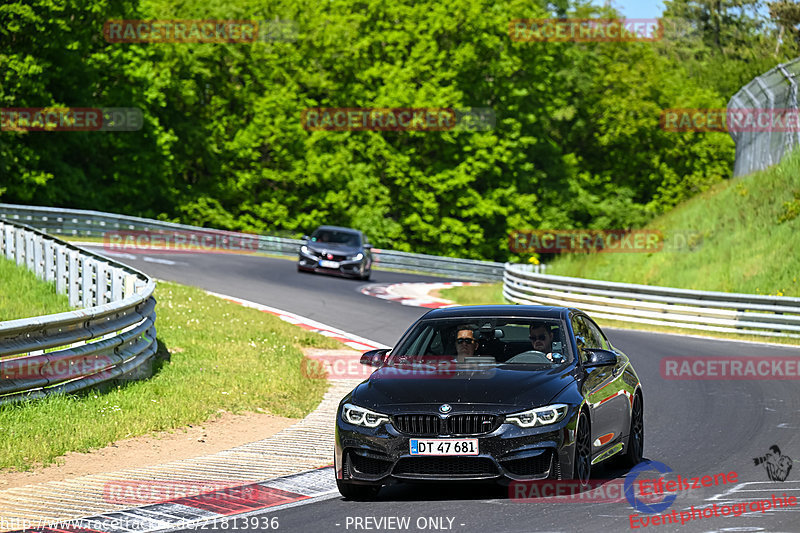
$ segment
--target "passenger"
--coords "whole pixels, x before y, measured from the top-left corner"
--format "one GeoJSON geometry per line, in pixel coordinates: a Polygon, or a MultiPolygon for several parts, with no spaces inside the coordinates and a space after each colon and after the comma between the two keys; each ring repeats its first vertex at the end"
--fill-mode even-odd
{"type": "MultiPolygon", "coordinates": [[[[532,324],[529,329],[529,338],[532,344],[533,350],[544,353],[550,361],[554,361],[554,355],[552,352],[553,333],[549,326],[540,323],[538,324],[532,324]]],[[[560,354],[556,354],[556,358],[560,361],[562,358],[560,354]]]]}

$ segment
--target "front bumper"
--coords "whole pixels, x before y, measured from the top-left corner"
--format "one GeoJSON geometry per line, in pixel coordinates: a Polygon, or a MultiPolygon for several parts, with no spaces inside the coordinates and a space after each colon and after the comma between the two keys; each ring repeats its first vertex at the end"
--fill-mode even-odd
{"type": "MultiPolygon", "coordinates": [[[[325,268],[319,266],[319,260],[300,253],[297,265],[298,269],[306,271],[333,274],[338,274],[344,276],[360,276],[363,260],[351,260],[339,261],[339,268],[325,268]]],[[[369,272],[369,269],[365,265],[364,272],[369,272]]]]}
{"type": "Polygon", "coordinates": [[[552,425],[533,428],[521,428],[512,424],[503,423],[492,433],[474,436],[455,436],[417,437],[399,432],[390,422],[373,429],[355,426],[337,418],[334,461],[337,479],[360,484],[388,484],[398,481],[453,481],[484,480],[507,481],[537,480],[550,478],[561,479],[569,476],[573,469],[575,414],[571,412],[560,422],[552,425]],[[414,438],[427,438],[448,439],[474,438],[478,440],[478,456],[427,456],[411,455],[409,441],[414,438]]]}

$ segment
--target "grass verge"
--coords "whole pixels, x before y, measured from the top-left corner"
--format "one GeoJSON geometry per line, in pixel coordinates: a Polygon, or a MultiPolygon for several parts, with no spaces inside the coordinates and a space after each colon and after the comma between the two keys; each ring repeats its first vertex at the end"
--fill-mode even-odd
{"type": "Polygon", "coordinates": [[[502,283],[488,283],[472,286],[458,286],[434,291],[434,296],[446,299],[451,300],[461,305],[487,305],[507,303],[504,299],[502,293],[502,283]]]}
{"type": "Polygon", "coordinates": [[[301,347],[342,348],[339,343],[321,335],[305,331],[268,314],[211,296],[199,289],[161,281],[156,290],[158,320],[157,325],[160,349],[169,351],[172,360],[161,363],[154,376],[144,381],[124,382],[104,391],[86,391],[76,395],[50,397],[42,400],[0,407],[0,469],[28,470],[35,466],[51,464],[61,455],[70,451],[84,452],[111,444],[117,440],[176,428],[205,421],[221,412],[266,412],[287,417],[303,417],[317,406],[328,385],[326,380],[309,379],[303,375],[301,347]]]}
{"type": "Polygon", "coordinates": [[[691,289],[782,296],[800,296],[800,174],[800,150],[796,150],[780,164],[763,171],[722,183],[682,204],[649,224],[647,228],[661,230],[666,237],[689,234],[688,245],[677,250],[652,253],[565,254],[548,265],[548,274],[691,289]]]}
{"type": "Polygon", "coordinates": [[[70,310],[67,296],[56,294],[55,284],[42,281],[36,275],[25,268],[4,257],[0,257],[0,321],[5,321],[63,312],[70,310]]]}

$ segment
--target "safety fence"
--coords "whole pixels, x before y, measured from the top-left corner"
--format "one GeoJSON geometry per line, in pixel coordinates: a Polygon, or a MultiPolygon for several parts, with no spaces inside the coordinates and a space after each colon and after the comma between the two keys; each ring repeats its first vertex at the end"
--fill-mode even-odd
{"type": "MultiPolygon", "coordinates": [[[[755,109],[764,111],[767,115],[771,112],[777,116],[796,117],[798,112],[797,91],[797,77],[800,72],[800,57],[789,62],[782,64],[755,78],[736,93],[730,100],[727,107],[730,113],[732,110],[755,109]]],[[[736,152],[733,177],[741,176],[779,163],[784,155],[800,142],[800,131],[795,127],[766,127],[764,128],[749,128],[744,131],[731,130],[730,134],[736,144],[736,152]]]]}
{"type": "Polygon", "coordinates": [[[48,235],[30,226],[0,218],[0,254],[33,272],[44,281],[54,282],[58,293],[67,294],[70,306],[80,309],[56,314],[0,322],[0,404],[39,398],[56,393],[69,393],[112,380],[145,378],[157,350],[155,319],[154,281],[139,271],[106,257],[78,247],[48,235]]]}
{"type": "MultiPolygon", "coordinates": [[[[250,251],[287,256],[297,256],[299,247],[303,244],[302,240],[277,236],[248,234],[217,230],[144,218],[85,210],[5,204],[0,203],[0,217],[28,224],[48,233],[77,237],[103,238],[110,232],[143,232],[154,231],[177,232],[196,232],[206,234],[217,234],[225,238],[239,237],[247,240],[250,251]]],[[[373,248],[375,267],[395,269],[434,274],[475,281],[500,281],[503,277],[504,264],[499,262],[481,261],[373,248]]],[[[544,271],[544,265],[536,265],[540,271],[544,271]]]]}
{"type": "Polygon", "coordinates": [[[523,265],[505,264],[503,294],[507,300],[520,304],[547,305],[576,307],[590,313],[594,317],[636,323],[699,330],[767,336],[800,338],[800,298],[704,291],[622,283],[538,274],[523,265]]]}

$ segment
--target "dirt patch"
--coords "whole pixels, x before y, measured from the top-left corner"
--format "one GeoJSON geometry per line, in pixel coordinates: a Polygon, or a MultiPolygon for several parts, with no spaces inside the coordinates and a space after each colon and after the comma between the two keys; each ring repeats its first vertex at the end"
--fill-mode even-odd
{"type": "Polygon", "coordinates": [[[441,293],[442,289],[434,289],[428,292],[428,294],[433,298],[440,299],[446,299],[441,293]]]}
{"type": "Polygon", "coordinates": [[[86,453],[70,452],[59,458],[56,464],[26,472],[0,471],[0,490],[53,481],[59,481],[79,476],[124,470],[133,467],[144,467],[216,453],[234,447],[264,439],[295,423],[298,419],[280,417],[268,414],[252,413],[241,415],[222,413],[219,417],[201,424],[145,436],[122,440],[103,448],[86,453]]]}

